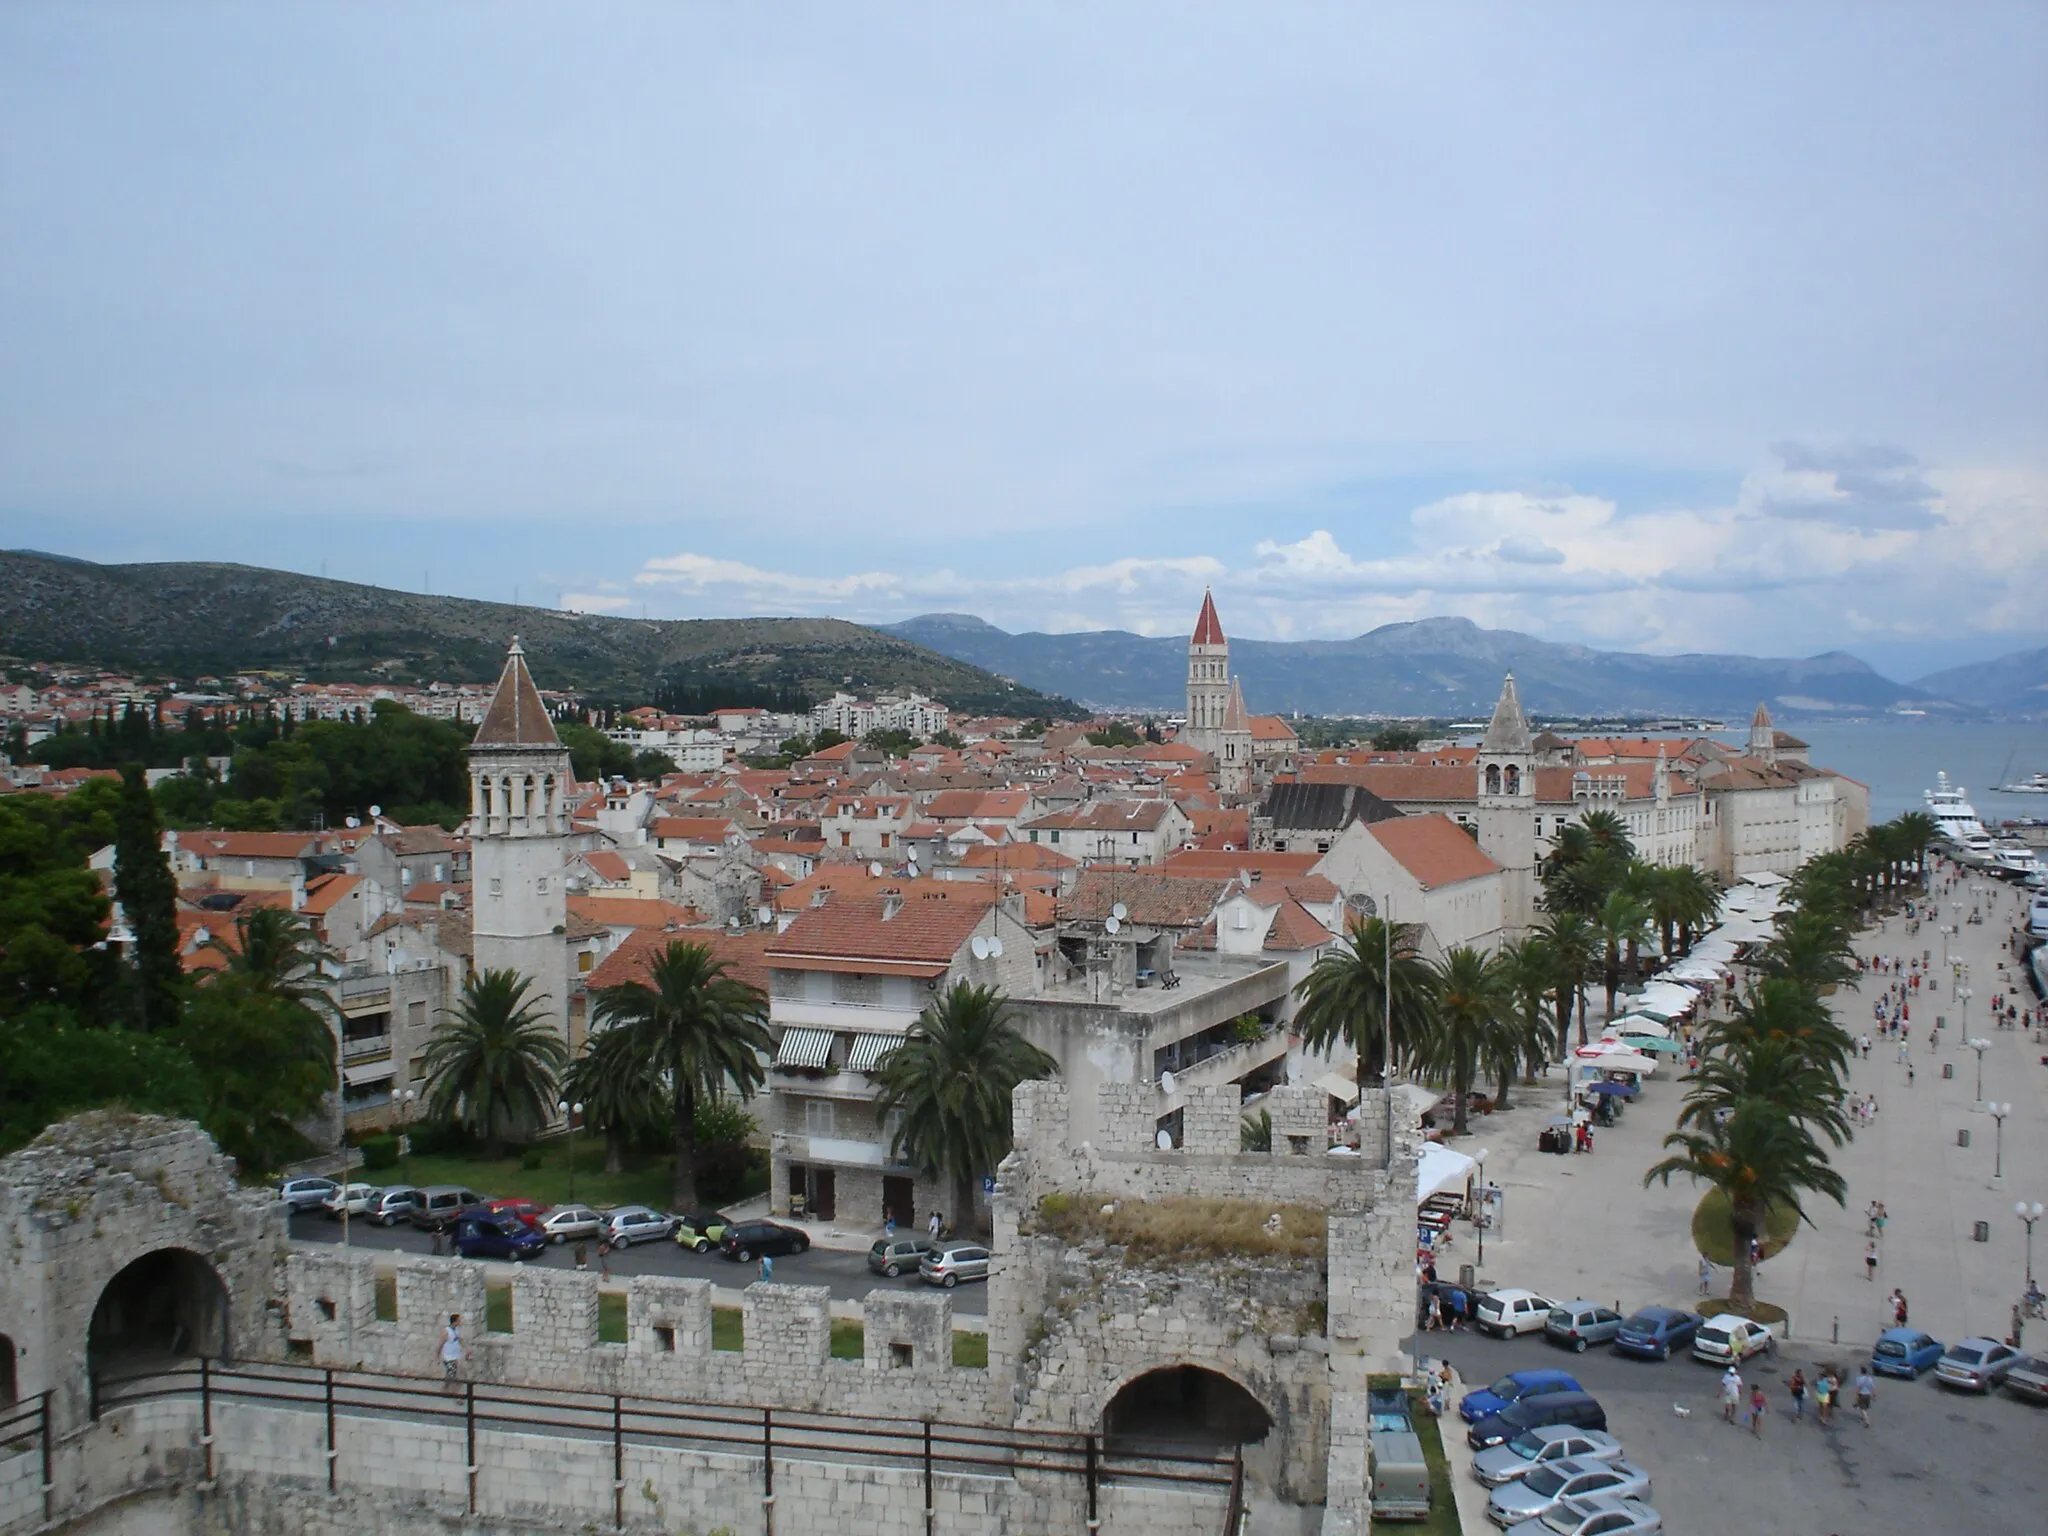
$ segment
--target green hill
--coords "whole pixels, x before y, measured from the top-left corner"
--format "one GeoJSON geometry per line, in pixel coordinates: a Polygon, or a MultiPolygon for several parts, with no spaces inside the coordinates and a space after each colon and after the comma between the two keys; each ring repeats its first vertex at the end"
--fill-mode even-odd
{"type": "Polygon", "coordinates": [[[238,565],[210,563],[103,565],[27,552],[0,552],[0,652],[25,661],[80,664],[182,678],[278,669],[316,679],[487,682],[497,675],[508,639],[519,634],[541,684],[618,702],[642,701],[664,686],[791,689],[816,700],[839,688],[858,693],[915,688],[964,712],[1074,718],[1077,707],[899,637],[833,619],[635,620],[406,592],[238,565]]]}

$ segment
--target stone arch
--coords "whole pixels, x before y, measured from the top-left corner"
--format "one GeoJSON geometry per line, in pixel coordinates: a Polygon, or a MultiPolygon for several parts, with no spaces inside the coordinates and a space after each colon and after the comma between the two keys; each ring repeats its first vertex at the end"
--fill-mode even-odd
{"type": "Polygon", "coordinates": [[[229,1354],[229,1290],[212,1264],[189,1249],[166,1247],[147,1252],[114,1274],[100,1291],[87,1328],[87,1370],[95,1377],[120,1363],[196,1355],[220,1358],[229,1354]]]}
{"type": "Polygon", "coordinates": [[[1489,795],[1497,795],[1501,793],[1502,783],[1501,767],[1497,764],[1488,764],[1485,770],[1485,792],[1489,795]]]}
{"type": "Polygon", "coordinates": [[[1212,1366],[1182,1361],[1153,1366],[1124,1378],[1107,1396],[1099,1420],[1106,1440],[1126,1448],[1151,1444],[1199,1444],[1212,1447],[1256,1444],[1266,1439],[1276,1425],[1273,1414],[1239,1381],[1212,1366]]]}

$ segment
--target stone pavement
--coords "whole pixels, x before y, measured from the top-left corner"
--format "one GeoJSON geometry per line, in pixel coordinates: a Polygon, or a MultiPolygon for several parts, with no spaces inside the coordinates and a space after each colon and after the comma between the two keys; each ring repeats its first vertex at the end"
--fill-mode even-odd
{"type": "MultiPolygon", "coordinates": [[[[1947,1342],[1975,1332],[2004,1336],[2024,1281],[2024,1230],[2012,1211],[2016,1200],[2048,1202],[2048,1048],[2018,1030],[1993,1031],[1987,1005],[1993,990],[2009,989],[2023,1007],[2033,998],[2006,946],[2025,893],[2001,882],[1968,876],[1945,900],[1982,903],[1986,921],[1960,929],[1951,950],[1968,968],[1968,1027],[1946,974],[1938,995],[1921,994],[1911,1005],[1914,1079],[1910,1086],[1893,1044],[1854,1064],[1849,1092],[1878,1097],[1878,1117],[1833,1157],[1850,1184],[1846,1209],[1822,1198],[1808,1205],[1812,1222],[1758,1272],[1758,1296],[1787,1308],[1794,1337],[1867,1341],[1888,1324],[1883,1300],[1896,1284],[1910,1299],[1912,1322],[1947,1342]],[[2004,1188],[1990,1188],[1996,1150],[1993,1120],[1975,1108],[1976,1054],[1959,1043],[1970,1034],[1992,1042],[1984,1058],[1985,1094],[2014,1106],[2003,1130],[2004,1188]],[[1890,1216],[1876,1282],[1864,1279],[1865,1209],[1872,1199],[1884,1202],[1890,1216]],[[1926,1037],[1938,1014],[1949,1021],[1931,1052],[1926,1037]],[[1989,1223],[1988,1242],[1973,1240],[1977,1221],[1989,1223]],[[1972,1132],[1969,1148],[1956,1145],[1961,1129],[1972,1132]]],[[[1689,1305],[1697,1300],[1697,1257],[1690,1240],[1690,1218],[1703,1190],[1682,1178],[1645,1189],[1640,1182],[1675,1119],[1684,1085],[1663,1068],[1615,1128],[1597,1133],[1592,1155],[1555,1156],[1536,1151],[1536,1133],[1560,1108],[1563,1084],[1555,1071],[1538,1086],[1520,1089],[1513,1110],[1478,1121],[1460,1151],[1487,1149],[1486,1176],[1507,1191],[1502,1232],[1487,1237],[1481,1277],[1497,1285],[1526,1285],[1555,1297],[1618,1303],[1623,1312],[1651,1301],[1689,1305]]],[[[1938,963],[1944,940],[1930,921],[1910,940],[1895,917],[1856,941],[1862,954],[1932,951],[1938,963]]],[[[1839,992],[1836,1010],[1853,1036],[1871,1028],[1870,1002],[1881,984],[1867,977],[1862,987],[1839,992]]],[[[1477,1254],[1473,1231],[1462,1223],[1438,1271],[1447,1278],[1477,1254]]],[[[2048,1224],[2037,1230],[2036,1275],[2048,1277],[2048,1224]]],[[[2036,1322],[2028,1343],[2048,1346],[2048,1324],[2036,1322]]]]}

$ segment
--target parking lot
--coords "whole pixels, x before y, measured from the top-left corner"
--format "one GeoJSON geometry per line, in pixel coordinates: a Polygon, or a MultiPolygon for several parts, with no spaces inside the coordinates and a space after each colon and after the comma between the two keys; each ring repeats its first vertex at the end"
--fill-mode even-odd
{"type": "MultiPolygon", "coordinates": [[[[783,1283],[827,1286],[834,1301],[857,1301],[875,1289],[920,1291],[930,1289],[913,1275],[892,1281],[867,1270],[865,1254],[814,1247],[806,1253],[774,1259],[775,1279],[783,1283]]],[[[725,1259],[715,1253],[699,1255],[668,1241],[641,1243],[612,1253],[607,1261],[611,1275],[621,1279],[640,1274],[657,1274],[707,1279],[720,1286],[739,1289],[755,1281],[757,1268],[725,1259]]],[[[420,1254],[432,1253],[431,1235],[404,1225],[391,1228],[351,1221],[348,1234],[351,1247],[420,1254]]],[[[342,1239],[341,1225],[322,1214],[299,1214],[290,1218],[290,1235],[295,1242],[336,1243],[342,1239]]],[[[981,1317],[986,1311],[986,1285],[964,1284],[951,1293],[956,1314],[981,1317]]],[[[573,1268],[575,1244],[552,1246],[532,1263],[546,1267],[573,1268]]],[[[588,1264],[596,1270],[599,1261],[594,1241],[588,1248],[588,1264]]]]}

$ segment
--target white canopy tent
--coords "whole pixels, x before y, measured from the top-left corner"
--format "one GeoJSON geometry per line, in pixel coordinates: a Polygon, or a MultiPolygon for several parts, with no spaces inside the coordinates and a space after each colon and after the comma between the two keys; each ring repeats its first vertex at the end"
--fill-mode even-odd
{"type": "Polygon", "coordinates": [[[1432,1142],[1424,1146],[1418,1159],[1416,1200],[1418,1205],[1445,1189],[1463,1186],[1477,1169],[1477,1159],[1432,1142]]]}
{"type": "Polygon", "coordinates": [[[1605,1036],[1614,1037],[1627,1033],[1643,1034],[1668,1039],[1672,1030],[1664,1023],[1639,1014],[1624,1014],[1609,1022],[1604,1032],[1605,1036]]]}
{"type": "Polygon", "coordinates": [[[1592,1068],[1602,1072],[1626,1072],[1646,1077],[1654,1075],[1657,1066],[1654,1058],[1637,1051],[1618,1040],[1603,1039],[1577,1049],[1574,1054],[1575,1067],[1579,1069],[1592,1068]]]}

